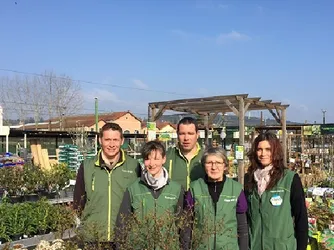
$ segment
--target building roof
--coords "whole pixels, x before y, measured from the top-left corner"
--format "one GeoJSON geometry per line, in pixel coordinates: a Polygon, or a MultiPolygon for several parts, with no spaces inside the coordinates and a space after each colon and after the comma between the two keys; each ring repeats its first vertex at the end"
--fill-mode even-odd
{"type": "MultiPolygon", "coordinates": [[[[82,127],[82,126],[86,127],[90,127],[94,125],[95,125],[95,114],[84,114],[82,115],[66,116],[62,117],[63,127],[64,128],[69,128],[82,127]]],[[[99,123],[100,121],[109,122],[114,121],[118,119],[127,114],[131,115],[136,119],[141,122],[141,120],[134,115],[129,111],[124,111],[120,112],[106,113],[99,114],[98,119],[99,123]]],[[[60,127],[60,119],[58,116],[57,118],[53,118],[49,121],[51,121],[51,129],[59,129],[60,127]]],[[[49,127],[49,122],[38,123],[38,129],[48,129],[49,127]]],[[[26,130],[32,129],[32,130],[36,129],[36,124],[27,124],[24,126],[26,130]]],[[[23,128],[23,126],[20,127],[23,128]]]]}

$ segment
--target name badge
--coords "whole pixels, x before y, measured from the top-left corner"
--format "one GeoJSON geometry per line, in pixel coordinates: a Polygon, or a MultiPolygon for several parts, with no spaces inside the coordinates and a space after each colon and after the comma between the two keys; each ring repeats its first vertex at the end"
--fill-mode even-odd
{"type": "Polygon", "coordinates": [[[274,195],[270,200],[270,201],[273,206],[279,206],[281,205],[283,201],[281,197],[278,195],[274,195]]]}

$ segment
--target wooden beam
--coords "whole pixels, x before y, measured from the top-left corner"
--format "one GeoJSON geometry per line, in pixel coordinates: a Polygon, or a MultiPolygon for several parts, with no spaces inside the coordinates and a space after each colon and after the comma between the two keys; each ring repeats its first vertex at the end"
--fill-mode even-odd
{"type": "Polygon", "coordinates": [[[151,110],[152,119],[154,119],[152,121],[154,122],[156,120],[154,120],[156,112],[156,108],[154,106],[151,110]]]}
{"type": "Polygon", "coordinates": [[[191,103],[203,101],[221,100],[237,98],[237,96],[244,97],[244,98],[248,97],[248,94],[239,94],[237,95],[216,96],[199,98],[181,99],[168,101],[158,102],[154,102],[148,104],[157,106],[162,105],[187,103],[191,103]]]}
{"type": "Polygon", "coordinates": [[[162,115],[167,108],[167,105],[163,105],[165,106],[160,107],[162,106],[158,107],[159,109],[159,110],[155,116],[154,117],[154,121],[158,120],[162,115]]]}
{"type": "Polygon", "coordinates": [[[281,121],[276,114],[272,109],[268,109],[268,110],[274,118],[275,119],[277,123],[281,124],[281,121]]]}
{"type": "Polygon", "coordinates": [[[281,112],[276,106],[275,111],[276,109],[276,114],[277,114],[279,119],[281,119],[281,112]]]}
{"type": "Polygon", "coordinates": [[[234,114],[238,116],[239,115],[239,111],[235,108],[229,100],[225,100],[226,105],[232,110],[234,114]]]}
{"type": "Polygon", "coordinates": [[[244,108],[244,113],[246,113],[250,105],[250,103],[246,103],[245,107],[244,108]]]}

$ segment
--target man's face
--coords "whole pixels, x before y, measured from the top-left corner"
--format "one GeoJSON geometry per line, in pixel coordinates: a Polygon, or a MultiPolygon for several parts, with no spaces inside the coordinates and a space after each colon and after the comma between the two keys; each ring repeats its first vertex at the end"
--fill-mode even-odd
{"type": "Polygon", "coordinates": [[[120,132],[110,129],[105,131],[104,130],[102,138],[99,138],[102,149],[103,152],[107,158],[113,158],[119,154],[121,145],[122,145],[124,140],[120,132]]]}
{"type": "Polygon", "coordinates": [[[194,124],[180,124],[179,126],[178,135],[179,145],[181,149],[181,151],[185,152],[189,152],[193,149],[195,148],[199,134],[196,132],[196,128],[194,124]]]}

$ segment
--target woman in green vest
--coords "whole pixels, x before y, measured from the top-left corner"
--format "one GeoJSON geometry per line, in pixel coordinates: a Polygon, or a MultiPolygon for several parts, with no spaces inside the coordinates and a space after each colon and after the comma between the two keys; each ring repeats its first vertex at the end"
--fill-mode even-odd
{"type": "Polygon", "coordinates": [[[234,250],[238,249],[243,250],[248,250],[248,230],[246,214],[247,208],[247,202],[241,184],[229,178],[224,174],[228,166],[228,160],[223,149],[219,147],[214,148],[208,148],[204,153],[201,161],[207,175],[191,183],[190,190],[187,194],[186,198],[187,210],[191,213],[193,221],[191,240],[192,249],[201,250],[234,250]]]}
{"type": "Polygon", "coordinates": [[[184,197],[184,191],[180,184],[169,179],[167,170],[163,166],[166,160],[166,151],[162,143],[158,141],[150,141],[145,144],[142,149],[143,166],[142,175],[133,184],[129,186],[124,194],[123,199],[116,222],[116,227],[115,236],[118,249],[129,249],[130,245],[134,249],[166,249],[177,250],[181,249],[180,244],[180,234],[176,224],[180,220],[183,209],[184,197]]]}
{"type": "Polygon", "coordinates": [[[300,178],[295,172],[288,170],[285,166],[283,149],[276,135],[266,132],[259,135],[255,140],[248,155],[250,163],[245,179],[245,192],[248,202],[248,220],[250,236],[250,250],[282,249],[289,250],[305,250],[307,246],[308,234],[308,227],[307,212],[305,204],[305,197],[300,178]]]}

